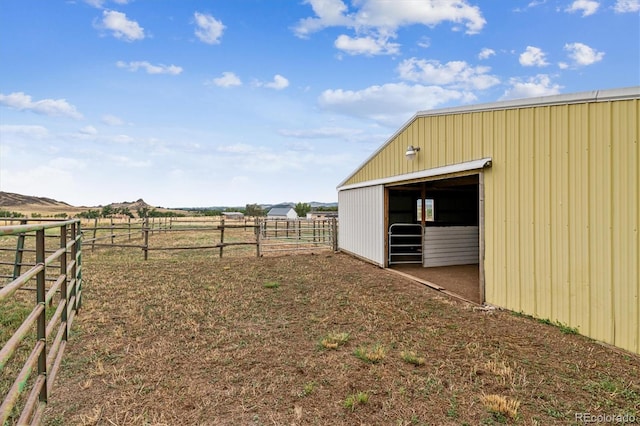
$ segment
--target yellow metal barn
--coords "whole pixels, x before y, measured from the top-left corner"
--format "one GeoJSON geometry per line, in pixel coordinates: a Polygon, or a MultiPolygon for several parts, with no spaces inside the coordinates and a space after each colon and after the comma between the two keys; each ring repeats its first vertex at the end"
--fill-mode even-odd
{"type": "Polygon", "coordinates": [[[633,87],[419,112],[338,186],[340,234],[339,249],[384,267],[394,268],[419,277],[421,273],[433,273],[423,280],[472,300],[547,319],[578,329],[581,334],[640,354],[640,173],[640,87],[633,87]]]}

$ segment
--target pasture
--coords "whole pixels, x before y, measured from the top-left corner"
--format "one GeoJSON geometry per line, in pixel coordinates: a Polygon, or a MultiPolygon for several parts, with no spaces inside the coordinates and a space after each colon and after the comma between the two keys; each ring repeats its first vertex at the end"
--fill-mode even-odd
{"type": "MultiPolygon", "coordinates": [[[[324,249],[304,254],[275,253],[258,258],[250,248],[227,248],[222,259],[216,250],[157,252],[146,261],[136,251],[113,247],[83,253],[83,307],[76,318],[45,416],[45,425],[348,425],[579,424],[577,414],[640,416],[640,360],[634,355],[624,353],[575,334],[575,330],[505,311],[485,310],[448,298],[413,281],[343,254],[324,249]]],[[[159,233],[152,238],[165,240],[162,245],[180,244],[173,233],[159,233]]],[[[184,233],[179,238],[198,240],[202,235],[184,233]]]]}

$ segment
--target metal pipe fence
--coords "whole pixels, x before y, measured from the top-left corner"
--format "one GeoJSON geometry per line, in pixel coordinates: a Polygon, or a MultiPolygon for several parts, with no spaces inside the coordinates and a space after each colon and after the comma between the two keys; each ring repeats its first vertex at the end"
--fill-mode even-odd
{"type": "Polygon", "coordinates": [[[254,246],[257,257],[276,252],[314,250],[326,248],[337,251],[337,222],[336,218],[326,219],[298,219],[292,220],[257,218],[193,217],[147,218],[138,220],[126,219],[95,219],[84,226],[84,246],[93,250],[101,248],[127,248],[141,250],[146,261],[152,251],[191,250],[216,250],[222,258],[227,247],[254,246]],[[173,239],[174,244],[161,246],[154,239],[153,234],[182,233],[192,233],[209,234],[208,244],[197,244],[201,239],[188,240],[177,237],[173,239]]]}
{"type": "Polygon", "coordinates": [[[3,249],[14,237],[16,242],[16,260],[20,252],[20,265],[14,265],[14,272],[3,280],[4,284],[0,285],[0,313],[16,311],[24,312],[23,318],[12,321],[0,330],[0,341],[3,345],[0,351],[0,393],[2,400],[0,407],[0,425],[40,424],[57,373],[60,367],[73,319],[81,306],[82,294],[82,236],[79,219],[31,224],[24,220],[18,225],[0,226],[0,237],[3,249]],[[29,284],[34,284],[35,296],[18,291],[29,288],[29,284]]]}
{"type": "Polygon", "coordinates": [[[337,221],[334,217],[330,219],[313,220],[299,219],[290,220],[270,219],[260,221],[259,244],[258,251],[260,255],[265,253],[274,252],[290,251],[313,250],[320,248],[330,248],[334,251],[338,251],[337,242],[337,221]]]}

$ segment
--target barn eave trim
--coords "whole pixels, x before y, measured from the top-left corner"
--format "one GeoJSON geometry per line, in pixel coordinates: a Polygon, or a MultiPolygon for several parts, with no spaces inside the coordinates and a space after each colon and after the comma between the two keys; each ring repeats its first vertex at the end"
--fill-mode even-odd
{"type": "Polygon", "coordinates": [[[410,181],[438,176],[483,169],[491,166],[492,162],[492,158],[489,157],[481,159],[434,168],[406,174],[377,179],[348,185],[344,185],[337,188],[338,191],[354,189],[379,185],[385,185],[393,183],[397,183],[403,181],[410,181]]]}

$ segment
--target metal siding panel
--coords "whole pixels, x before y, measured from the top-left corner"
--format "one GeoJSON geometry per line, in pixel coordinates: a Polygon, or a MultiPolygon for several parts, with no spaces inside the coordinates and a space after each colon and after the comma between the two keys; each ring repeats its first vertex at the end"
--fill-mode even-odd
{"type": "Polygon", "coordinates": [[[492,171],[494,188],[492,200],[487,199],[487,203],[493,203],[493,217],[486,217],[485,222],[493,221],[494,225],[493,242],[493,266],[494,280],[487,285],[488,292],[487,301],[504,307],[508,306],[507,300],[509,291],[506,273],[508,251],[507,246],[506,184],[509,178],[506,174],[505,128],[506,116],[506,111],[496,111],[493,115],[493,126],[492,141],[493,145],[492,154],[493,160],[492,171]]]}
{"type": "Polygon", "coordinates": [[[552,107],[552,145],[551,150],[552,184],[552,205],[551,248],[550,252],[552,265],[552,293],[551,320],[568,323],[570,309],[569,286],[570,282],[568,273],[569,255],[569,239],[568,228],[569,224],[568,209],[568,197],[570,191],[568,185],[568,169],[569,165],[568,148],[568,129],[570,125],[568,121],[568,111],[570,107],[566,106],[552,107]]]}
{"type": "Polygon", "coordinates": [[[452,164],[454,164],[462,162],[464,157],[463,148],[463,138],[465,133],[463,115],[459,114],[453,116],[453,120],[452,125],[454,151],[453,155],[452,164]]]}
{"type": "Polygon", "coordinates": [[[519,213],[520,267],[519,275],[520,299],[519,309],[528,312],[535,312],[535,299],[536,289],[534,255],[534,215],[536,184],[534,169],[535,162],[534,153],[535,134],[534,119],[535,110],[530,108],[521,110],[519,121],[519,135],[520,140],[519,147],[519,188],[518,209],[519,213]]]}
{"type": "Polygon", "coordinates": [[[613,309],[614,333],[613,340],[614,344],[640,354],[640,278],[639,271],[640,257],[638,233],[640,214],[638,203],[640,190],[638,170],[640,160],[638,148],[638,113],[638,102],[621,102],[612,105],[612,116],[614,120],[612,127],[612,167],[613,215],[612,219],[613,241],[612,257],[613,261],[613,271],[612,282],[617,285],[614,289],[613,309]]]}
{"type": "Polygon", "coordinates": [[[611,164],[608,126],[601,117],[597,108],[591,108],[589,112],[590,188],[590,248],[592,249],[590,259],[590,275],[592,282],[591,314],[590,321],[591,337],[610,343],[612,339],[610,328],[612,321],[610,285],[611,281],[611,267],[610,263],[611,249],[611,235],[609,230],[611,222],[610,207],[611,202],[610,195],[611,184],[610,179],[611,174],[610,165],[611,164]]]}
{"type": "Polygon", "coordinates": [[[535,146],[535,166],[534,179],[536,183],[534,191],[535,195],[534,209],[535,215],[534,221],[535,225],[534,233],[535,237],[532,243],[534,247],[534,262],[536,266],[534,274],[534,279],[536,283],[536,291],[534,295],[535,303],[535,309],[530,313],[541,318],[550,318],[551,294],[551,258],[548,253],[550,245],[550,228],[551,220],[550,197],[552,182],[550,176],[550,148],[551,144],[550,129],[550,109],[546,107],[537,110],[535,128],[536,137],[535,146]]]}
{"type": "Polygon", "coordinates": [[[439,146],[438,152],[437,163],[435,164],[447,164],[447,152],[448,146],[447,142],[446,125],[446,116],[438,116],[433,120],[436,124],[438,133],[436,137],[436,140],[439,146]]]}
{"type": "MultiPolygon", "coordinates": [[[[497,247],[499,244],[496,240],[496,228],[500,227],[496,218],[496,206],[495,201],[499,195],[496,189],[495,166],[484,171],[484,195],[485,199],[484,206],[485,223],[484,236],[484,265],[485,293],[484,297],[486,302],[496,304],[496,290],[498,281],[496,275],[496,259],[497,247]]],[[[482,140],[484,141],[483,150],[487,155],[495,156],[495,152],[493,143],[494,139],[494,132],[493,113],[480,112],[481,120],[481,126],[482,140]]]]}
{"type": "Polygon", "coordinates": [[[506,270],[506,286],[508,286],[506,302],[507,306],[516,311],[521,311],[521,292],[519,279],[521,244],[519,233],[520,226],[519,217],[519,183],[520,179],[519,172],[520,167],[519,160],[519,112],[516,110],[506,111],[505,124],[505,161],[506,175],[505,196],[506,250],[505,256],[506,270]]]}
{"type": "Polygon", "coordinates": [[[581,333],[589,333],[590,292],[589,265],[588,222],[589,215],[588,158],[587,141],[589,136],[588,127],[584,125],[588,119],[588,104],[583,104],[572,107],[569,121],[572,125],[568,137],[570,162],[569,167],[569,186],[570,190],[569,215],[569,240],[570,258],[569,271],[571,291],[570,296],[572,306],[568,323],[579,329],[581,333]]]}
{"type": "Polygon", "coordinates": [[[375,186],[342,191],[338,192],[340,229],[339,236],[339,248],[340,248],[369,260],[381,266],[384,265],[384,231],[383,227],[384,221],[383,186],[375,186]]]}
{"type": "Polygon", "coordinates": [[[469,158],[482,158],[484,155],[484,144],[483,121],[484,113],[472,113],[472,131],[473,143],[469,144],[470,145],[470,149],[469,158]]]}

